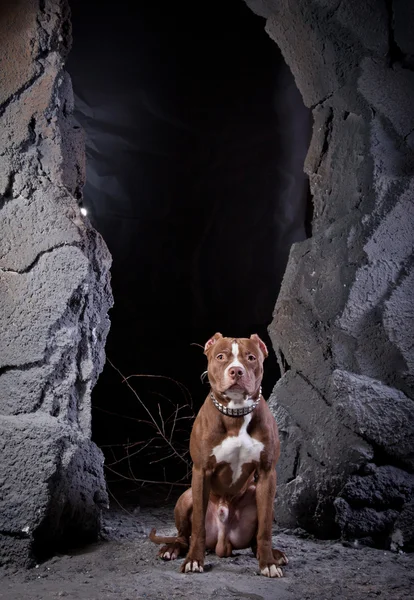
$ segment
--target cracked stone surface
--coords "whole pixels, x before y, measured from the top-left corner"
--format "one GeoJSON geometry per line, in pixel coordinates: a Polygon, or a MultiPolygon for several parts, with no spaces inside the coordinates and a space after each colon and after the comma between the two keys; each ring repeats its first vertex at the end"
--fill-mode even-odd
{"type": "Polygon", "coordinates": [[[2,62],[0,108],[0,215],[2,226],[0,245],[0,444],[1,451],[0,482],[0,563],[11,560],[24,565],[33,564],[34,557],[49,552],[65,539],[96,540],[100,525],[101,508],[108,502],[103,474],[103,454],[91,441],[91,391],[103,366],[105,341],[109,326],[107,313],[112,303],[109,281],[110,257],[104,242],[81,215],[78,204],[84,179],[84,155],[82,135],[72,119],[73,101],[70,79],[62,67],[71,41],[67,2],[48,0],[39,4],[30,0],[19,0],[1,8],[2,62]]]}
{"type": "Polygon", "coordinates": [[[269,332],[283,373],[269,401],[281,428],[282,442],[276,510],[281,523],[290,527],[298,524],[319,535],[332,536],[332,532],[370,545],[413,549],[412,479],[414,472],[414,377],[413,348],[414,316],[414,225],[413,84],[412,3],[404,0],[371,1],[367,2],[332,0],[245,0],[252,10],[266,18],[266,31],[279,46],[293,74],[307,106],[313,107],[313,135],[305,165],[310,180],[314,210],[311,239],[293,245],[269,332]],[[396,476],[400,482],[395,496],[396,476]]]}

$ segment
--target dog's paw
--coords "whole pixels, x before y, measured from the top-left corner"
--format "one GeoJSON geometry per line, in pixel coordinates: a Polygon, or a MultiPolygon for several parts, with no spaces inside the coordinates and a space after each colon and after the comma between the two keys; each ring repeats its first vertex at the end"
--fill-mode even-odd
{"type": "Polygon", "coordinates": [[[261,574],[267,577],[274,578],[278,578],[283,577],[283,573],[280,567],[279,567],[275,564],[270,564],[261,569],[261,574]]]}
{"type": "Polygon", "coordinates": [[[273,557],[277,566],[286,565],[287,565],[289,561],[284,553],[277,549],[272,549],[273,557]]]}
{"type": "Polygon", "coordinates": [[[179,545],[165,545],[167,546],[163,546],[159,552],[158,556],[165,561],[174,560],[178,557],[180,553],[180,549],[179,545]]]}
{"type": "Polygon", "coordinates": [[[181,547],[180,544],[167,544],[169,545],[164,545],[160,550],[158,554],[159,557],[165,561],[174,560],[179,556],[181,551],[181,547]]]}
{"type": "Polygon", "coordinates": [[[182,573],[197,572],[203,572],[204,568],[203,561],[197,560],[193,560],[190,558],[184,561],[180,569],[182,573]]]}

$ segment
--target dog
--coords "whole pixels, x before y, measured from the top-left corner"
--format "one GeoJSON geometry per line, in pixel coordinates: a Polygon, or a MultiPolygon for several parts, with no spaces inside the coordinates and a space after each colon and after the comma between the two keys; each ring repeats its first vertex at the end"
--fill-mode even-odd
{"type": "Polygon", "coordinates": [[[283,576],[281,566],[289,563],[284,553],[272,547],[273,508],[276,489],[276,464],[281,450],[276,422],[261,393],[263,363],[268,354],[265,343],[255,333],[249,338],[232,338],[216,333],[205,345],[204,352],[208,360],[208,377],[211,389],[194,422],[190,439],[190,452],[193,463],[191,487],[182,494],[177,502],[174,513],[178,534],[174,537],[157,536],[154,528],[149,537],[155,544],[164,544],[158,555],[165,560],[174,560],[185,553],[185,559],[180,569],[182,573],[203,572],[205,549],[212,550],[220,557],[230,557],[233,549],[251,548],[258,559],[261,575],[274,578],[283,576]]]}

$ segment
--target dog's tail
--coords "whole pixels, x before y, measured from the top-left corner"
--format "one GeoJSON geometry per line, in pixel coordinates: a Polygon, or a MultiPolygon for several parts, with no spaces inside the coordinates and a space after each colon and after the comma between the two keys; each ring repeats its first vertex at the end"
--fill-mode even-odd
{"type": "Polygon", "coordinates": [[[171,537],[164,536],[157,536],[156,534],[156,530],[157,529],[153,528],[150,533],[149,536],[150,541],[151,541],[156,544],[173,544],[177,542],[177,537],[175,536],[169,536],[171,537]]]}

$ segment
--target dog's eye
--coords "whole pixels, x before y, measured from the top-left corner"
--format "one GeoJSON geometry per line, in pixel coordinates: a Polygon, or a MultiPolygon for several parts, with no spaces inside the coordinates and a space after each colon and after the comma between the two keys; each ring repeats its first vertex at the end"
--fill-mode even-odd
{"type": "Polygon", "coordinates": [[[252,362],[255,361],[256,361],[256,357],[252,354],[249,354],[247,357],[248,361],[252,362]]]}
{"type": "Polygon", "coordinates": [[[224,360],[224,354],[221,353],[217,355],[216,358],[216,359],[220,361],[224,360]]]}

